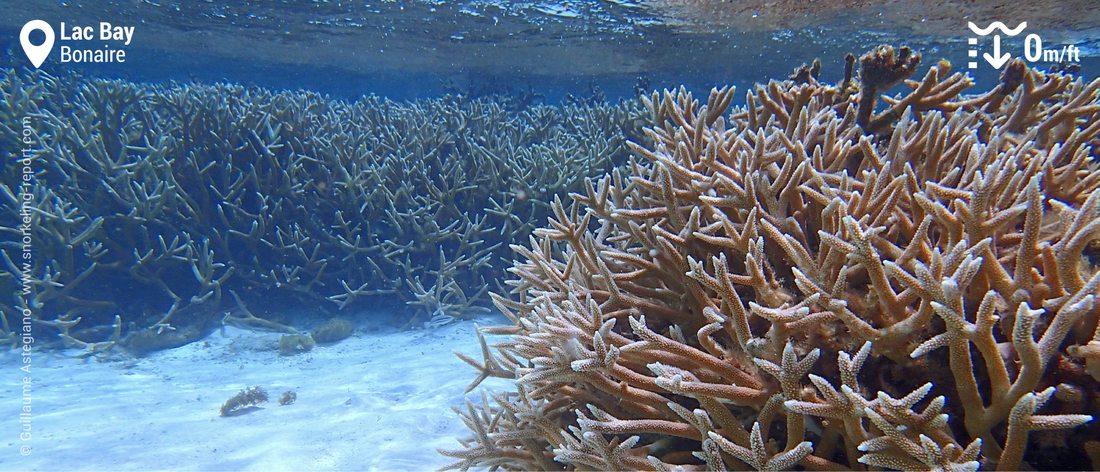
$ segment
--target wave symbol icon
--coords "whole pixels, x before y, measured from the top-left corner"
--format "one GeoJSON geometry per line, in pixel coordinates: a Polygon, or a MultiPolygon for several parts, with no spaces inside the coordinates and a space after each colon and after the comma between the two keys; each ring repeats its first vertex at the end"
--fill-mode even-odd
{"type": "Polygon", "coordinates": [[[968,27],[976,34],[980,36],[985,36],[998,29],[1004,34],[1008,36],[1016,36],[1026,28],[1027,22],[1022,22],[1014,29],[1010,29],[1002,21],[994,21],[984,29],[979,27],[974,22],[968,22],[968,27]]]}

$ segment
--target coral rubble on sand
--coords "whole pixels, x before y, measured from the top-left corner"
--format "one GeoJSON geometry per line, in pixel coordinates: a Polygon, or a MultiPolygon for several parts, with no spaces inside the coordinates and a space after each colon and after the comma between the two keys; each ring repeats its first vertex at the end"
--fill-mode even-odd
{"type": "MultiPolygon", "coordinates": [[[[227,400],[220,409],[220,416],[233,416],[239,414],[246,408],[255,406],[268,401],[268,393],[262,387],[256,386],[252,386],[240,391],[240,392],[227,400]]],[[[282,399],[280,399],[280,404],[284,404],[282,399]]]]}
{"type": "Polygon", "coordinates": [[[588,104],[579,101],[553,106],[454,96],[405,104],[368,96],[351,103],[304,91],[277,91],[232,85],[141,84],[6,70],[0,78],[0,151],[15,156],[26,146],[30,157],[28,186],[22,185],[22,159],[5,162],[0,185],[0,232],[6,235],[0,267],[0,293],[15,294],[25,271],[30,292],[16,303],[0,303],[0,335],[10,338],[22,314],[21,300],[31,300],[34,323],[55,328],[65,341],[95,355],[119,341],[138,354],[192,341],[222,323],[292,331],[266,314],[271,307],[302,306],[361,310],[369,301],[384,306],[413,305],[417,323],[467,317],[490,304],[484,291],[504,275],[509,241],[524,237],[548,216],[551,196],[579,189],[584,177],[602,174],[627,156],[626,139],[640,135],[642,107],[631,102],[588,104]],[[24,272],[14,239],[26,217],[35,255],[24,272]]]}
{"type": "Polygon", "coordinates": [[[511,295],[493,298],[514,324],[482,329],[485,334],[504,335],[496,345],[482,340],[484,362],[466,358],[485,377],[514,378],[517,389],[486,396],[459,412],[474,434],[453,452],[454,468],[669,470],[681,464],[691,469],[854,469],[1097,468],[1100,434],[1092,422],[1100,410],[1099,270],[1092,261],[1100,234],[1100,173],[1095,162],[1100,130],[1100,80],[1089,82],[1012,64],[995,90],[977,96],[960,96],[971,82],[942,61],[876,112],[866,104],[887,87],[917,72],[918,55],[883,47],[863,57],[864,79],[879,75],[885,87],[849,78],[840,88],[818,83],[814,75],[754,87],[744,107],[729,108],[733,90],[714,90],[704,103],[680,88],[647,99],[655,126],[647,131],[655,145],[634,147],[639,161],[588,184],[566,204],[555,200],[553,220],[517,250],[511,295]]]}

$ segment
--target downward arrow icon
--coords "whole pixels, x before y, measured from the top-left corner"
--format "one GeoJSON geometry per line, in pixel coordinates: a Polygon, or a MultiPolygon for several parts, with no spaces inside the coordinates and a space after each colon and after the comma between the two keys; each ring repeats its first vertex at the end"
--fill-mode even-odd
{"type": "Polygon", "coordinates": [[[991,66],[999,70],[1011,57],[1011,55],[1007,53],[1001,54],[1000,44],[1000,35],[994,35],[993,40],[994,40],[993,47],[993,54],[988,53],[984,53],[983,56],[991,66]]]}

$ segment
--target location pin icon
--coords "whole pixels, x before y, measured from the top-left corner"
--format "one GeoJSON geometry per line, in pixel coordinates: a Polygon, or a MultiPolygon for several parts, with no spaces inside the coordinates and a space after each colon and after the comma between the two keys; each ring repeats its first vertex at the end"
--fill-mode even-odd
{"type": "Polygon", "coordinates": [[[36,69],[45,61],[52,49],[55,37],[52,27],[46,22],[41,20],[31,20],[24,25],[20,34],[20,42],[26,55],[36,69]],[[30,33],[38,29],[44,33],[45,39],[41,45],[33,45],[30,40],[30,33]]]}

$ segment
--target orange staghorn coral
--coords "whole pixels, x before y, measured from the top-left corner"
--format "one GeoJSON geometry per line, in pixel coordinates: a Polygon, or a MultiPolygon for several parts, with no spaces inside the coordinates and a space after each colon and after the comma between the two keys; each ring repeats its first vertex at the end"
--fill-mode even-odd
{"type": "MultiPolygon", "coordinates": [[[[1098,429],[1082,427],[1100,413],[1098,302],[1100,270],[1088,260],[1100,235],[1100,173],[1091,157],[1100,127],[1100,79],[1090,83],[1012,65],[1003,85],[984,95],[960,97],[970,80],[941,61],[877,116],[868,112],[874,131],[860,127],[858,97],[847,87],[787,81],[755,86],[744,107],[729,109],[734,90],[713,90],[704,104],[682,88],[646,98],[655,126],[648,131],[653,147],[633,146],[638,160],[575,193],[572,204],[555,201],[550,226],[535,231],[528,246],[517,246],[511,297],[495,296],[495,302],[514,324],[480,330],[505,337],[492,346],[481,337],[484,362],[462,357],[482,372],[471,388],[487,377],[515,378],[515,391],[484,396],[461,413],[474,435],[453,452],[454,468],[555,469],[858,469],[1097,468],[1084,451],[1100,450],[1098,429]]],[[[877,57],[896,57],[892,48],[879,48],[877,57]]]]}

